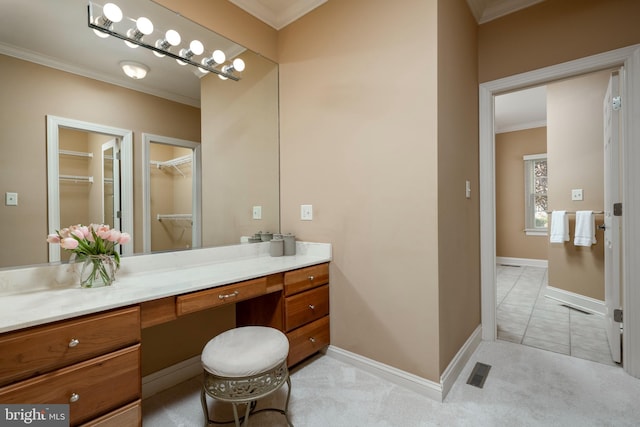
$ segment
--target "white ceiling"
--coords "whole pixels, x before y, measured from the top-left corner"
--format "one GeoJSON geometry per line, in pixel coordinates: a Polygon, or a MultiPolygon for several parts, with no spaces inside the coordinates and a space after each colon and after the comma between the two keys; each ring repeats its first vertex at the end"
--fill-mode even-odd
{"type": "Polygon", "coordinates": [[[500,95],[495,97],[495,101],[494,124],[496,133],[501,133],[546,126],[547,117],[546,100],[546,86],[540,86],[506,94],[500,95]]]}
{"type": "Polygon", "coordinates": [[[229,1],[277,30],[279,30],[304,15],[323,4],[329,0],[229,0],[229,1]]]}

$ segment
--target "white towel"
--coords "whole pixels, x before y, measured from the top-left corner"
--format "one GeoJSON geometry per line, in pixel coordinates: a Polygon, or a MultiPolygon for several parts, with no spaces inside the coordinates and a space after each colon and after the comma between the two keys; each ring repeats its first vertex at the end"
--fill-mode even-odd
{"type": "Polygon", "coordinates": [[[562,243],[569,240],[569,231],[568,216],[566,215],[566,211],[553,211],[551,220],[550,241],[552,243],[562,243]]]}
{"type": "Polygon", "coordinates": [[[575,231],[574,246],[590,246],[596,243],[595,232],[595,218],[592,211],[576,211],[576,218],[575,231]]]}

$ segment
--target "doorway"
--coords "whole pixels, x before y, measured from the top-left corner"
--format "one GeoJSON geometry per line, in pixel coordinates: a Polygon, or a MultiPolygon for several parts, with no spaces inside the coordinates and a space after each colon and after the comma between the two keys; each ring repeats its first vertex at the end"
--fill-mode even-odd
{"type": "Polygon", "coordinates": [[[607,339],[605,316],[605,288],[604,213],[605,177],[603,139],[603,102],[613,70],[607,69],[495,96],[495,123],[497,307],[497,335],[499,339],[615,366],[621,359],[615,357],[607,339]],[[569,242],[549,243],[548,224],[552,210],[565,210],[567,215],[569,242]],[[594,242],[575,244],[576,211],[589,210],[593,212],[592,218],[594,242]],[[581,196],[572,198],[572,189],[579,189],[581,196]]]}
{"type": "MultiPolygon", "coordinates": [[[[594,71],[623,66],[626,72],[621,79],[622,91],[625,107],[621,114],[623,125],[621,182],[623,205],[630,209],[640,205],[640,190],[628,184],[640,180],[640,173],[632,165],[640,163],[640,148],[636,142],[640,136],[640,124],[632,122],[633,113],[640,108],[640,88],[637,84],[640,72],[640,50],[637,45],[598,55],[482,84],[479,91],[480,105],[480,140],[481,250],[482,315],[483,339],[496,340],[496,297],[495,195],[494,95],[594,71]]],[[[640,279],[640,266],[632,261],[640,258],[640,218],[629,215],[621,217],[625,236],[622,243],[624,331],[624,370],[632,376],[640,377],[640,311],[632,309],[640,304],[640,289],[627,285],[640,279]]]]}

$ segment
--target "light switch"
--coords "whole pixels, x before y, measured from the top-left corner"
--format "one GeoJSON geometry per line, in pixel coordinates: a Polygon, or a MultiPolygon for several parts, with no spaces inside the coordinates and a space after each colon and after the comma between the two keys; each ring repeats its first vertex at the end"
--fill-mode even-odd
{"type": "Polygon", "coordinates": [[[17,206],[18,204],[18,193],[12,192],[7,192],[5,195],[5,205],[8,206],[17,206]]]}
{"type": "Polygon", "coordinates": [[[313,210],[312,205],[301,205],[301,220],[309,220],[309,221],[313,219],[313,210]]]}
{"type": "Polygon", "coordinates": [[[471,196],[471,190],[470,181],[468,180],[466,180],[465,189],[465,196],[468,200],[471,196]]]}
{"type": "Polygon", "coordinates": [[[260,206],[253,206],[253,211],[252,216],[254,220],[258,220],[262,219],[262,207],[260,206]]]}
{"type": "Polygon", "coordinates": [[[583,199],[583,190],[581,189],[572,189],[571,195],[572,199],[572,201],[582,201],[583,199]]]}

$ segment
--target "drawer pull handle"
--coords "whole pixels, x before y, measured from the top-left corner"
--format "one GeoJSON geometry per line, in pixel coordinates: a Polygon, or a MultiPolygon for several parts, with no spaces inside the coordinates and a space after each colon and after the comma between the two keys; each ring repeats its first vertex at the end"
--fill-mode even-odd
{"type": "Polygon", "coordinates": [[[69,401],[72,403],[76,402],[78,401],[80,397],[79,394],[75,393],[73,393],[70,397],[69,401]]]}
{"type": "Polygon", "coordinates": [[[68,345],[68,347],[72,348],[77,346],[80,342],[78,339],[72,338],[74,339],[71,339],[68,345]]]}
{"type": "Polygon", "coordinates": [[[238,294],[239,296],[239,290],[238,292],[237,290],[232,293],[228,294],[221,294],[217,297],[221,300],[224,300],[229,298],[236,297],[238,294]]]}
{"type": "Polygon", "coordinates": [[[308,277],[309,281],[312,281],[316,278],[312,275],[311,275],[308,277]]]}
{"type": "Polygon", "coordinates": [[[309,307],[311,310],[315,310],[315,306],[311,304],[310,303],[309,307]]]}
{"type": "Polygon", "coordinates": [[[311,343],[315,344],[316,340],[314,337],[310,337],[309,340],[311,343]]]}

